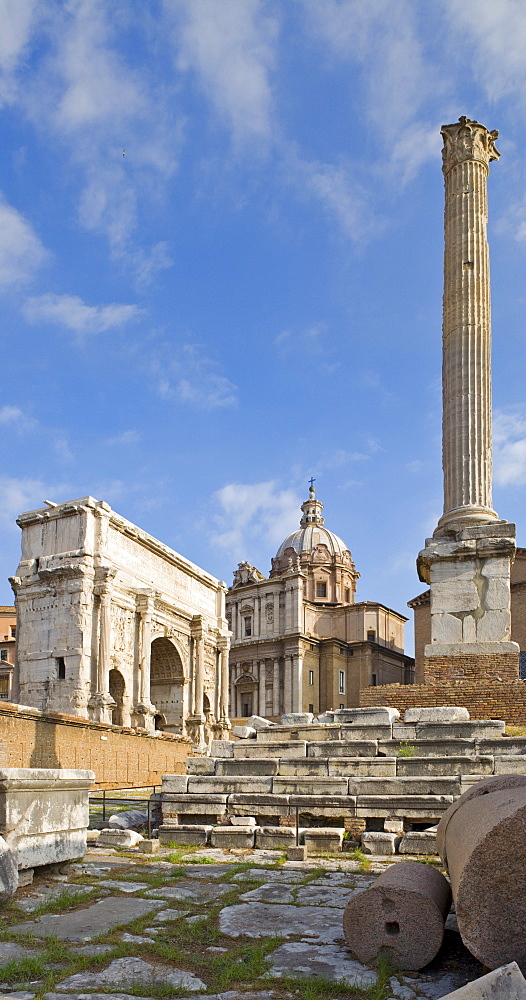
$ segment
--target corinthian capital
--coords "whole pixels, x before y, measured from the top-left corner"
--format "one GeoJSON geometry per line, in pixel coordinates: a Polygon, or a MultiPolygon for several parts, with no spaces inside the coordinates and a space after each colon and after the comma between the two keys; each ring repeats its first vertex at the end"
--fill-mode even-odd
{"type": "Polygon", "coordinates": [[[462,116],[458,123],[442,126],[441,133],[444,139],[443,156],[443,171],[445,175],[452,167],[466,160],[477,160],[488,166],[490,161],[498,159],[500,155],[495,146],[495,141],[498,136],[498,130],[490,131],[479,123],[462,116]]]}

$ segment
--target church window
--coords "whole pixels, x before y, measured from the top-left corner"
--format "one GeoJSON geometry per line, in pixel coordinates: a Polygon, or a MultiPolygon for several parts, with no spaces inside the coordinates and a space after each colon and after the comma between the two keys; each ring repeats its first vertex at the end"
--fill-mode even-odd
{"type": "Polygon", "coordinates": [[[309,704],[309,709],[307,710],[311,713],[314,713],[314,708],[313,704],[309,704]]]}
{"type": "Polygon", "coordinates": [[[339,706],[340,710],[345,708],[345,705],[342,703],[341,702],[339,706]]]}
{"type": "Polygon", "coordinates": [[[244,623],[245,637],[250,637],[252,634],[252,617],[248,616],[244,618],[244,623]]]}
{"type": "Polygon", "coordinates": [[[56,657],[57,669],[57,675],[58,679],[65,679],[66,675],[65,661],[63,657],[56,657]]]}
{"type": "Polygon", "coordinates": [[[344,595],[345,604],[346,603],[350,603],[350,588],[345,588],[344,595]]]}
{"type": "Polygon", "coordinates": [[[7,649],[1,649],[0,652],[0,660],[5,661],[7,660],[8,653],[7,649]]]}
{"type": "Polygon", "coordinates": [[[11,626],[11,630],[10,628],[12,638],[16,638],[16,627],[11,626]]]}
{"type": "Polygon", "coordinates": [[[317,582],[316,587],[316,598],[327,598],[327,584],[324,582],[317,582]]]}
{"type": "Polygon", "coordinates": [[[345,672],[341,669],[339,672],[339,693],[341,694],[345,693],[345,672]]]}
{"type": "Polygon", "coordinates": [[[313,670],[309,670],[309,684],[311,687],[314,683],[314,672],[313,670]]]}
{"type": "Polygon", "coordinates": [[[369,629],[367,631],[367,641],[375,641],[376,639],[376,634],[375,630],[369,629]]]}
{"type": "Polygon", "coordinates": [[[376,686],[377,684],[377,675],[373,673],[372,676],[372,686],[376,686]]]}

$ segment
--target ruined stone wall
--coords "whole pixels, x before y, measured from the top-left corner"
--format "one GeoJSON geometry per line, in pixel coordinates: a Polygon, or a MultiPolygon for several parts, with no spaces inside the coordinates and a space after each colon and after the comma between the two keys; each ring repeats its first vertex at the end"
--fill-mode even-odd
{"type": "Polygon", "coordinates": [[[154,736],[102,723],[97,723],[57,713],[46,713],[0,701],[0,766],[15,767],[79,768],[94,770],[96,777],[96,786],[103,788],[113,788],[127,786],[139,787],[160,784],[163,773],[185,773],[186,758],[193,746],[189,739],[167,733],[160,733],[154,736]]]}
{"type": "Polygon", "coordinates": [[[446,684],[426,684],[404,685],[395,684],[363,688],[360,692],[360,706],[387,705],[398,709],[402,717],[406,709],[416,707],[428,707],[444,705],[463,706],[467,708],[472,719],[497,718],[514,725],[526,725],[526,682],[518,680],[506,681],[450,681],[446,684]]]}

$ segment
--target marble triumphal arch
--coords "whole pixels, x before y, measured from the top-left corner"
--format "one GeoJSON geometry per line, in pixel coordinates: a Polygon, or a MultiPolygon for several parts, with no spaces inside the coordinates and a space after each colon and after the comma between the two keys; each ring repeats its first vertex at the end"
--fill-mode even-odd
{"type": "Polygon", "coordinates": [[[148,730],[162,729],[191,736],[197,744],[228,728],[228,665],[229,635],[225,612],[225,585],[116,513],[106,503],[88,497],[22,514],[17,520],[22,530],[22,557],[15,577],[11,581],[16,597],[18,619],[17,648],[13,700],[32,707],[148,730]]]}

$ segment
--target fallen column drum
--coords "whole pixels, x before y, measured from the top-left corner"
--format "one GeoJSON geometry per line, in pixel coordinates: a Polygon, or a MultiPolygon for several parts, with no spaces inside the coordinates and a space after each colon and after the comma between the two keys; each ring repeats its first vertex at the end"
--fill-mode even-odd
{"type": "Polygon", "coordinates": [[[421,969],[433,959],[439,950],[444,936],[444,923],[451,904],[451,891],[448,881],[433,867],[417,862],[397,862],[380,876],[371,887],[352,896],[344,912],[343,925],[346,944],[361,963],[372,964],[384,952],[398,968],[416,971],[421,969]]]}
{"type": "Polygon", "coordinates": [[[493,969],[514,961],[526,972],[526,775],[508,775],[490,777],[481,781],[462,795],[443,815],[437,830],[437,848],[450,877],[459,929],[464,944],[483,965],[493,969]]]}

